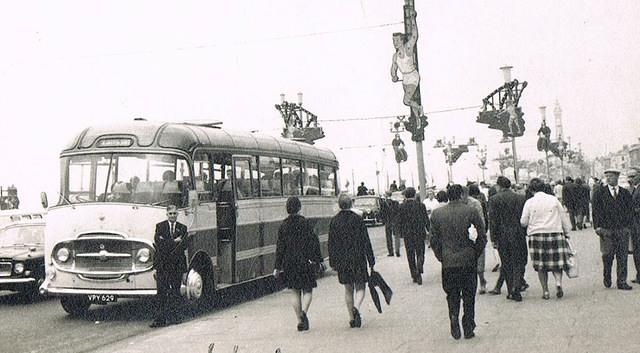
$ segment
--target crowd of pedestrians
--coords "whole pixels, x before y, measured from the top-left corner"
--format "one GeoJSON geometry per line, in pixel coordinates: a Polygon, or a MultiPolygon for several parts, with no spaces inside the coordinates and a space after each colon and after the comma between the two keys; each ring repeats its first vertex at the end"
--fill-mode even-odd
{"type": "MultiPolygon", "coordinates": [[[[386,243],[389,257],[400,257],[400,238],[403,242],[410,276],[416,285],[422,285],[426,248],[430,247],[441,266],[441,280],[448,307],[451,334],[454,339],[475,337],[475,294],[486,294],[485,263],[485,249],[488,234],[500,260],[500,275],[495,287],[488,292],[499,296],[504,281],[507,288],[506,299],[519,302],[523,300],[522,292],[530,286],[524,279],[528,261],[540,280],[543,300],[550,299],[548,273],[552,272],[555,282],[555,297],[564,297],[563,272],[569,270],[571,251],[570,236],[572,231],[584,229],[589,222],[599,237],[603,267],[603,285],[608,288],[612,286],[611,272],[613,261],[617,261],[616,287],[621,290],[633,289],[627,282],[627,261],[630,239],[633,246],[636,273],[632,282],[640,283],[640,170],[634,169],[628,172],[630,190],[618,186],[619,170],[607,170],[603,182],[596,182],[591,189],[580,177],[549,184],[538,178],[531,179],[526,188],[513,186],[508,178],[501,176],[493,187],[485,192],[479,185],[471,183],[466,186],[455,184],[447,186],[446,190],[428,190],[426,200],[421,201],[413,187],[405,188],[402,199],[388,192],[381,206],[381,215],[385,228],[386,243]],[[460,321],[461,305],[463,314],[460,321]]],[[[330,265],[338,273],[338,280],[345,288],[345,301],[350,327],[356,328],[362,325],[360,310],[365,294],[365,286],[376,263],[367,229],[361,216],[352,211],[352,198],[343,193],[338,200],[340,210],[330,223],[328,247],[330,265]]],[[[281,273],[292,292],[293,306],[300,331],[309,329],[308,309],[311,302],[312,289],[316,286],[315,275],[322,262],[318,239],[306,220],[298,214],[301,203],[294,196],[287,201],[288,218],[281,225],[277,246],[275,276],[281,273]]]]}

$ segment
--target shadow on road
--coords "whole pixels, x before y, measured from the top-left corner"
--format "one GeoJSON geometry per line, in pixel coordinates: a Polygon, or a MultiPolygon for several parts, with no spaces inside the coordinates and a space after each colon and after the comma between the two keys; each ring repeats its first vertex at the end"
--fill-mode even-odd
{"type": "Polygon", "coordinates": [[[37,295],[31,295],[18,292],[0,292],[0,305],[12,306],[17,305],[26,305],[33,304],[53,299],[45,296],[37,295]]]}
{"type": "MultiPolygon", "coordinates": [[[[227,288],[218,292],[213,300],[210,304],[199,306],[195,306],[183,300],[180,311],[183,321],[189,321],[225,308],[240,304],[244,302],[253,300],[280,290],[284,287],[272,278],[267,278],[233,287],[227,288]]],[[[81,317],[75,318],[67,315],[67,319],[72,320],[101,321],[101,322],[118,321],[132,322],[141,321],[152,321],[157,309],[156,300],[152,299],[123,299],[117,303],[105,305],[92,305],[87,314],[81,317]]],[[[17,299],[5,300],[14,303],[17,299]]],[[[6,299],[2,298],[0,303],[6,299]]]]}

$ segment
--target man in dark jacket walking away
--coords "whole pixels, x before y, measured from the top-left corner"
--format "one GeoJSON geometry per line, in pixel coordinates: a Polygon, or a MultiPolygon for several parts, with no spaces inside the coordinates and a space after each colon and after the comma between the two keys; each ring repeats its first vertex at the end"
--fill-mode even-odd
{"type": "Polygon", "coordinates": [[[573,178],[569,177],[565,177],[565,182],[562,189],[562,202],[567,209],[571,223],[572,231],[576,231],[576,217],[579,211],[579,187],[574,183],[573,178]]]}
{"type": "Polygon", "coordinates": [[[526,229],[520,225],[520,219],[522,215],[523,208],[526,201],[526,196],[512,191],[510,179],[500,175],[497,180],[498,193],[489,199],[489,209],[491,237],[497,246],[507,285],[508,293],[508,299],[512,299],[516,301],[521,301],[522,297],[520,293],[523,285],[522,281],[527,263],[527,258],[526,229]]]}
{"type": "Polygon", "coordinates": [[[398,233],[394,234],[395,222],[395,217],[397,213],[399,205],[397,201],[390,198],[391,194],[392,193],[388,192],[385,199],[382,200],[381,209],[381,217],[383,222],[385,226],[385,231],[386,243],[388,251],[388,256],[394,256],[394,247],[395,249],[395,255],[399,257],[400,255],[400,243],[398,233]]]}
{"type": "Polygon", "coordinates": [[[427,233],[430,227],[430,223],[426,208],[423,203],[416,200],[416,191],[413,187],[409,187],[404,191],[405,201],[400,205],[396,219],[400,234],[404,241],[410,271],[414,283],[422,285],[422,276],[425,258],[425,244],[427,233]]]}
{"type": "Polygon", "coordinates": [[[452,337],[458,340],[461,336],[459,322],[460,302],[462,298],[464,311],[462,322],[465,338],[474,338],[475,320],[475,298],[477,286],[477,277],[476,273],[477,259],[485,247],[487,241],[484,223],[479,213],[461,200],[462,186],[455,184],[448,189],[449,204],[433,211],[431,218],[431,243],[435,256],[442,264],[442,285],[447,297],[452,337]],[[477,237],[474,241],[470,239],[468,229],[473,224],[477,231],[477,237]]]}

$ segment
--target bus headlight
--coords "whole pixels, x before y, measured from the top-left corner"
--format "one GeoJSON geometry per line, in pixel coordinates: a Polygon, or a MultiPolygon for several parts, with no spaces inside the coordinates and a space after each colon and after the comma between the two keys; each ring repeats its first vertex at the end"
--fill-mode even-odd
{"type": "Polygon", "coordinates": [[[139,262],[144,263],[148,262],[150,258],[150,254],[151,256],[149,249],[145,248],[142,248],[137,251],[136,257],[139,262]]]}
{"type": "Polygon", "coordinates": [[[58,249],[56,253],[56,258],[58,261],[63,263],[69,260],[70,256],[70,250],[65,247],[61,247],[63,248],[58,249]]]}
{"type": "Polygon", "coordinates": [[[19,275],[23,273],[25,268],[23,263],[19,262],[14,264],[14,273],[19,275]]]}

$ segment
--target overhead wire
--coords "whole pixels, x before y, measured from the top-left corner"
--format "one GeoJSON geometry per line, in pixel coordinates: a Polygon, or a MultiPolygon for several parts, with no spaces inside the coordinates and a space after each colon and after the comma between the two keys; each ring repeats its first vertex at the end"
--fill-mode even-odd
{"type": "MultiPolygon", "coordinates": [[[[406,116],[406,114],[398,114],[396,115],[379,116],[371,117],[349,117],[330,119],[318,119],[318,122],[341,122],[352,121],[373,120],[377,120],[392,119],[403,116],[406,116]]],[[[461,107],[425,112],[426,115],[433,114],[437,114],[458,111],[481,108],[481,105],[477,105],[475,106],[471,106],[461,107]]]]}

